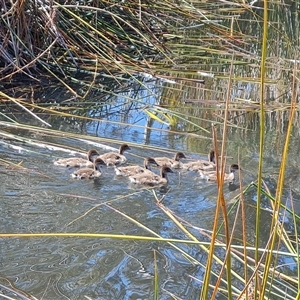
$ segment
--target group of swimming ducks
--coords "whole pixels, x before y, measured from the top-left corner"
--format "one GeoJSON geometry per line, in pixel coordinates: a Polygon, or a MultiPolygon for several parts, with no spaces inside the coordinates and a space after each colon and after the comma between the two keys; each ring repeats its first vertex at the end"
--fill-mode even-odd
{"type": "MultiPolygon", "coordinates": [[[[168,183],[167,173],[173,173],[172,169],[181,169],[187,171],[197,171],[202,179],[216,181],[217,179],[217,174],[215,162],[215,154],[214,150],[211,150],[208,155],[208,160],[201,160],[191,161],[187,163],[184,163],[180,160],[186,158],[183,152],[177,152],[173,158],[163,157],[148,157],[144,159],[144,166],[135,165],[127,166],[119,166],[127,162],[127,159],[124,154],[125,151],[131,150],[127,144],[122,144],[119,149],[119,152],[108,152],[100,155],[96,150],[92,149],[87,152],[87,159],[76,157],[60,159],[54,162],[55,165],[67,167],[79,167],[79,169],[73,172],[71,176],[78,179],[93,179],[102,176],[101,169],[102,166],[113,166],[117,176],[124,176],[128,177],[131,183],[143,185],[156,186],[164,185],[168,183]],[[150,165],[159,166],[160,168],[160,175],[157,174],[150,170],[150,165]]],[[[233,183],[235,171],[239,169],[238,164],[232,164],[229,169],[229,173],[224,173],[224,180],[233,183]]]]}

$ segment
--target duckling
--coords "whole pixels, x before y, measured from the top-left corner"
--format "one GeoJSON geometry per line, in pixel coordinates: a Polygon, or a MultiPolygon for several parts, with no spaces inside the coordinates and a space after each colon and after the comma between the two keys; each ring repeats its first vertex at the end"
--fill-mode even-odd
{"type": "Polygon", "coordinates": [[[87,168],[82,168],[76,171],[71,174],[71,177],[78,179],[92,179],[100,177],[102,174],[100,169],[101,165],[106,165],[104,161],[101,158],[97,157],[94,162],[94,166],[93,170],[92,168],[85,167],[87,168]]]}
{"type": "Polygon", "coordinates": [[[170,168],[181,168],[182,163],[179,160],[186,157],[183,152],[177,152],[174,156],[174,158],[173,159],[166,157],[154,157],[155,160],[159,166],[167,166],[170,168]]]}
{"type": "Polygon", "coordinates": [[[192,171],[207,170],[214,170],[216,166],[215,163],[215,151],[213,150],[211,150],[208,155],[208,161],[202,160],[193,161],[188,163],[182,164],[182,168],[188,171],[192,171]]]}
{"type": "Polygon", "coordinates": [[[92,149],[87,152],[87,159],[82,158],[80,157],[76,157],[60,159],[54,162],[54,165],[68,167],[93,167],[93,162],[98,155],[99,157],[99,153],[96,150],[92,149]]]}
{"type": "Polygon", "coordinates": [[[136,165],[134,166],[118,167],[115,166],[115,171],[117,176],[131,176],[142,173],[147,173],[145,172],[150,171],[149,169],[149,165],[152,164],[158,166],[158,165],[155,160],[151,157],[148,157],[144,159],[144,167],[143,167],[136,165]]]}
{"type": "MultiPolygon", "coordinates": [[[[225,173],[224,176],[224,181],[233,182],[235,178],[235,171],[240,170],[239,165],[235,164],[232,164],[229,168],[229,173],[225,173]]],[[[200,177],[208,181],[217,181],[217,171],[207,171],[199,170],[200,177]]]]}
{"type": "Polygon", "coordinates": [[[167,166],[162,166],[160,173],[160,176],[150,171],[149,172],[137,174],[133,176],[129,176],[131,183],[145,185],[151,186],[155,186],[164,185],[168,183],[167,173],[173,173],[172,169],[167,166]]]}
{"type": "Polygon", "coordinates": [[[110,165],[117,165],[124,164],[127,160],[123,153],[127,150],[131,150],[131,148],[126,144],[122,144],[119,149],[119,153],[113,152],[104,153],[104,154],[98,156],[109,166],[110,165]]]}

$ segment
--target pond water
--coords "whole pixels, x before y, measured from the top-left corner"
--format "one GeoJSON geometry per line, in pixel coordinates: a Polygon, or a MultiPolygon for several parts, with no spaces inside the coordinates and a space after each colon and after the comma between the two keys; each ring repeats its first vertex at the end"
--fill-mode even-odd
{"type": "MultiPolygon", "coordinates": [[[[101,233],[121,235],[153,236],[150,230],[165,238],[188,239],[187,235],[174,223],[164,210],[169,209],[200,241],[209,242],[206,233],[212,229],[217,201],[217,188],[215,184],[201,180],[197,173],[178,170],[169,175],[169,184],[165,187],[153,189],[138,188],[131,186],[126,178],[116,178],[113,168],[104,168],[102,178],[94,180],[74,180],[69,176],[73,169],[54,166],[53,162],[58,158],[71,156],[65,149],[83,153],[94,147],[104,153],[104,146],[118,148],[121,143],[127,142],[133,150],[125,153],[129,164],[142,164],[144,156],[172,156],[178,151],[183,151],[189,159],[206,158],[206,153],[212,148],[211,123],[215,123],[219,146],[223,138],[224,102],[228,88],[229,67],[216,64],[212,66],[200,65],[201,71],[214,72],[216,77],[209,77],[204,84],[199,83],[201,76],[195,74],[174,84],[158,79],[144,78],[138,88],[130,82],[126,88],[110,97],[106,96],[98,99],[99,93],[92,94],[72,118],[38,111],[38,115],[61,134],[51,133],[35,119],[14,107],[1,107],[1,111],[23,123],[40,126],[40,131],[27,127],[21,129],[1,119],[0,139],[0,193],[1,197],[0,216],[2,233],[101,233]],[[167,106],[175,112],[176,122],[172,123],[164,111],[167,106]],[[160,122],[148,116],[154,112],[165,122],[160,122]],[[156,108],[147,112],[148,107],[156,108]]],[[[207,253],[197,245],[176,244],[186,255],[170,244],[153,241],[82,237],[43,237],[23,238],[5,238],[1,239],[0,282],[0,292],[19,300],[31,295],[39,299],[131,299],[154,299],[155,271],[157,263],[159,281],[159,299],[198,299],[203,276],[207,253]],[[192,263],[187,256],[196,260],[198,264],[192,263]]],[[[227,165],[238,162],[242,166],[241,181],[244,187],[257,179],[259,144],[259,116],[255,100],[259,98],[259,82],[234,79],[230,91],[231,106],[226,141],[227,165]]],[[[263,175],[270,192],[274,195],[289,116],[287,112],[274,110],[272,105],[285,93],[288,99],[282,102],[286,109],[291,96],[288,76],[283,71],[268,87],[266,94],[269,106],[266,113],[265,148],[263,175]]],[[[299,167],[299,124],[297,115],[291,139],[285,189],[283,197],[289,207],[291,198],[296,213],[300,214],[299,167]]],[[[246,224],[249,244],[254,244],[256,189],[250,189],[245,196],[246,224]]],[[[269,238],[270,224],[269,200],[263,198],[261,245],[265,245],[269,238]]],[[[67,95],[63,98],[44,90],[43,95],[36,94],[37,98],[44,98],[50,108],[72,104],[67,95]]],[[[230,189],[228,185],[223,185],[228,210],[235,202],[240,189],[230,189]]],[[[235,77],[245,73],[250,76],[258,76],[259,67],[248,66],[235,66],[235,77]]],[[[296,272],[296,266],[291,258],[280,257],[281,270],[296,272]]],[[[235,235],[236,239],[241,238],[241,217],[238,217],[235,235]]],[[[291,216],[284,217],[287,228],[293,228],[291,216]]],[[[242,272],[242,264],[235,260],[235,271],[242,272]]],[[[278,66],[270,64],[267,71],[271,73],[276,71],[278,66]]],[[[225,252],[222,247],[215,251],[221,258],[225,252]]],[[[212,271],[217,275],[221,265],[215,264],[212,271]]],[[[243,286],[236,278],[234,285],[242,291],[243,286]]],[[[225,293],[220,292],[217,299],[227,299],[225,293]]],[[[235,217],[234,212],[229,218],[232,225],[235,217]]]]}
{"type": "MultiPolygon", "coordinates": [[[[119,148],[118,140],[128,142],[133,150],[126,153],[129,164],[142,164],[143,157],[164,155],[172,157],[177,150],[184,151],[188,159],[205,158],[205,153],[212,145],[211,140],[172,132],[165,126],[155,123],[149,135],[143,127],[133,128],[106,122],[89,122],[84,125],[86,139],[77,137],[79,131],[78,127],[69,130],[75,137],[67,137],[16,129],[8,126],[3,128],[3,132],[20,137],[21,141],[3,139],[1,145],[1,159],[23,167],[1,167],[1,206],[0,215],[2,222],[1,231],[8,233],[44,233],[73,232],[152,236],[146,229],[142,228],[126,217],[131,217],[164,238],[186,239],[185,235],[164,212],[162,208],[157,202],[152,190],[131,187],[126,178],[116,178],[113,168],[104,169],[102,178],[94,180],[75,180],[69,177],[73,169],[54,166],[53,161],[60,157],[70,157],[69,153],[53,148],[54,144],[74,148],[83,153],[92,147],[104,152],[103,145],[119,148]],[[160,127],[166,131],[155,131],[160,127]],[[92,141],[87,137],[97,137],[92,141]],[[113,138],[110,142],[106,137],[113,138]],[[40,142],[34,145],[35,140],[40,142]],[[45,143],[47,147],[41,147],[45,143]]],[[[194,265],[172,246],[164,243],[115,239],[80,238],[72,237],[45,237],[43,238],[23,238],[3,239],[1,243],[1,270],[6,279],[2,279],[2,284],[7,285],[8,279],[15,289],[26,292],[40,299],[106,299],[150,299],[154,297],[154,251],[158,268],[160,299],[171,299],[173,294],[182,299],[198,299],[203,269],[200,265],[194,265]]],[[[184,172],[179,170],[169,175],[169,183],[167,187],[154,189],[159,200],[164,196],[162,204],[173,212],[179,218],[188,222],[188,229],[202,241],[210,241],[201,230],[211,230],[214,218],[217,198],[217,188],[215,184],[201,180],[196,172],[184,172]]],[[[244,186],[251,183],[257,177],[258,153],[257,131],[235,129],[228,132],[228,161],[236,163],[238,155],[242,169],[242,182],[244,186]]],[[[265,162],[265,181],[273,193],[280,160],[276,147],[270,147],[265,162]]],[[[254,188],[245,196],[246,204],[247,227],[250,234],[255,228],[255,207],[256,192],[254,188]]],[[[197,245],[191,246],[182,244],[178,246],[199,262],[205,263],[206,255],[197,245]]],[[[270,212],[262,211],[265,215],[261,233],[262,245],[267,241],[269,233],[270,212]]],[[[225,184],[225,196],[229,208],[240,190],[231,191],[225,184]]],[[[139,124],[147,123],[148,117],[139,115],[139,124]]],[[[273,139],[271,130],[266,133],[266,140],[273,139]]],[[[294,199],[299,198],[298,192],[293,190],[294,199]]],[[[59,127],[58,120],[53,120],[53,126],[59,127]]],[[[241,228],[238,224],[236,231],[237,237],[241,228]]],[[[254,243],[254,238],[249,237],[248,243],[254,243]]],[[[289,186],[295,186],[290,176],[289,186]]],[[[289,198],[289,190],[284,197],[289,198]]],[[[131,118],[138,117],[132,113],[131,118]]],[[[219,299],[224,298],[220,292],[219,299]]]]}

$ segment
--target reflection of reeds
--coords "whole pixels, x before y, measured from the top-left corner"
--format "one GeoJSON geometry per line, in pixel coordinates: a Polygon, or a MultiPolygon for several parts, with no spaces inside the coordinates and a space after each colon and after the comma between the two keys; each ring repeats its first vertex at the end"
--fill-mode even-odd
{"type": "MultiPolygon", "coordinates": [[[[227,293],[227,280],[221,275],[219,267],[224,264],[225,253],[228,249],[234,263],[231,268],[233,295],[245,297],[246,290],[249,298],[253,293],[253,276],[265,270],[264,259],[266,252],[265,245],[268,241],[261,241],[261,246],[257,251],[262,258],[259,268],[255,269],[253,259],[255,249],[253,245],[255,238],[252,231],[254,220],[249,218],[249,213],[261,208],[251,208],[251,198],[249,194],[257,191],[257,184],[251,184],[246,187],[241,187],[240,193],[234,198],[230,200],[226,192],[226,202],[235,202],[228,212],[228,225],[231,231],[232,239],[229,246],[224,243],[222,226],[218,226],[216,234],[215,247],[212,258],[213,269],[207,281],[210,290],[215,287],[217,278],[222,278],[221,285],[217,290],[221,293],[227,293]],[[243,278],[242,266],[244,266],[247,273],[247,282],[243,278]],[[247,225],[244,231],[240,230],[244,221],[247,225]],[[241,239],[246,243],[241,245],[241,239]],[[242,201],[246,201],[243,208],[242,201]],[[242,218],[244,208],[245,212],[242,218]]],[[[160,241],[160,250],[166,245],[171,247],[190,263],[206,269],[205,253],[211,253],[211,233],[203,230],[184,218],[184,214],[180,217],[163,205],[164,197],[158,195],[153,190],[153,200],[157,200],[157,206],[165,215],[169,222],[174,222],[180,232],[181,240],[173,240],[163,239],[159,233],[144,225],[146,220],[131,217],[123,212],[114,208],[120,199],[112,195],[111,198],[78,216],[74,216],[74,223],[83,218],[90,218],[91,209],[109,208],[147,232],[146,236],[133,236],[106,234],[98,234],[82,233],[81,238],[91,237],[99,239],[105,238],[132,239],[136,241],[143,239],[151,244],[160,241]],[[195,257],[190,253],[195,253],[195,249],[202,259],[195,257]],[[112,202],[110,206],[105,206],[108,201],[112,202]]],[[[18,135],[1,135],[7,142],[7,148],[11,140],[17,140],[24,145],[33,145],[33,147],[44,147],[50,150],[55,154],[55,150],[64,150],[68,153],[74,153],[75,149],[70,148],[69,143],[65,146],[51,143],[50,137],[60,137],[62,132],[44,128],[37,129],[29,126],[23,126],[23,130],[31,131],[30,138],[22,138],[18,135]],[[44,138],[50,139],[50,141],[43,141],[44,138]],[[35,133],[35,138],[31,135],[35,133]]],[[[292,296],[296,293],[295,288],[287,283],[286,280],[294,284],[298,282],[283,270],[276,269],[276,260],[274,260],[274,268],[270,269],[270,275],[274,274],[273,283],[271,275],[266,280],[272,294],[276,293],[277,300],[284,297],[280,291],[287,289],[292,296]]],[[[66,132],[64,137],[69,142],[72,140],[87,144],[91,143],[90,147],[101,147],[98,137],[81,136],[66,132]]],[[[273,249],[273,255],[278,257],[278,264],[283,264],[286,255],[291,258],[297,259],[298,255],[296,251],[298,244],[294,245],[287,252],[277,249],[273,249]]],[[[161,286],[159,273],[161,269],[159,263],[154,275],[155,287],[155,294],[161,289],[165,290],[161,286]]],[[[264,197],[272,202],[276,203],[276,199],[270,193],[265,185],[262,191],[264,197]]],[[[282,236],[280,240],[288,245],[289,236],[284,232],[278,233],[278,237],[282,236]]],[[[74,232],[62,234],[51,234],[57,238],[61,236],[81,236],[74,232]]],[[[193,281],[200,282],[202,278],[188,274],[193,281]]],[[[39,238],[48,235],[41,233],[37,236],[33,235],[25,235],[39,238]]],[[[264,220],[264,224],[270,223],[272,217],[268,220],[264,220]]],[[[14,235],[0,234],[3,238],[14,235]]],[[[128,197],[133,197],[133,193],[128,191],[128,197]]],[[[224,217],[218,216],[219,222],[223,221],[224,217]]],[[[71,198],[79,195],[67,195],[71,198]]],[[[293,210],[288,210],[289,214],[293,214],[293,210]]],[[[242,170],[240,177],[246,172],[242,170]]],[[[109,140],[100,139],[105,143],[109,140]]],[[[157,258],[153,257],[154,265],[157,258]]],[[[169,294],[173,291],[164,290],[169,294]]],[[[265,216],[270,213],[267,209],[265,216]]],[[[22,233],[16,236],[22,237],[22,233]]],[[[281,208],[286,210],[282,204],[281,208]]],[[[297,218],[295,215],[295,225],[297,218]]]]}
{"type": "MultiPolygon", "coordinates": [[[[27,120],[18,118],[19,106],[26,111],[26,118],[33,117],[44,125],[57,123],[56,117],[64,119],[64,123],[75,121],[83,127],[88,122],[106,122],[125,128],[142,126],[133,124],[130,113],[138,110],[146,120],[145,135],[147,140],[154,129],[161,133],[186,137],[187,148],[205,153],[212,145],[211,126],[212,122],[218,138],[214,140],[216,150],[223,148],[221,156],[232,155],[238,161],[239,147],[260,154],[258,161],[259,167],[253,169],[259,180],[243,188],[242,181],[245,171],[240,170],[240,192],[232,209],[226,212],[227,200],[220,177],[218,191],[218,207],[223,208],[223,215],[219,217],[219,210],[212,212],[216,215],[214,231],[211,235],[168,210],[153,190],[153,196],[159,208],[188,241],[163,239],[160,235],[143,224],[144,220],[136,220],[111,206],[107,207],[148,232],[150,237],[117,235],[94,235],[93,238],[143,239],[150,242],[159,241],[163,245],[167,243],[190,262],[207,270],[206,278],[192,278],[202,283],[203,299],[220,292],[246,299],[256,295],[262,299],[269,294],[277,299],[293,299],[299,296],[299,238],[297,229],[299,218],[294,209],[293,199],[290,194],[291,208],[287,209],[282,203],[286,163],[290,152],[293,160],[297,160],[300,145],[298,140],[290,140],[291,134],[298,134],[295,125],[299,125],[297,97],[299,90],[297,82],[298,70],[294,68],[292,85],[289,72],[294,64],[294,49],[288,46],[284,57],[277,57],[283,42],[293,46],[300,27],[296,18],[290,27],[277,20],[277,16],[282,17],[279,5],[271,3],[273,9],[268,16],[266,7],[263,16],[260,10],[255,11],[256,22],[250,25],[250,21],[235,14],[240,13],[244,17],[253,12],[244,4],[233,8],[220,3],[193,2],[197,9],[191,4],[172,4],[130,1],[105,3],[99,2],[97,7],[70,2],[66,5],[49,2],[16,2],[14,7],[9,3],[2,7],[0,35],[5,38],[0,52],[0,64],[3,82],[21,73],[34,81],[38,72],[57,80],[50,88],[53,95],[49,100],[54,103],[48,104],[38,100],[49,92],[34,89],[40,82],[19,90],[15,99],[11,97],[11,85],[1,95],[2,103],[15,103],[18,108],[7,115],[1,112],[10,122],[27,120]],[[270,157],[275,150],[280,156],[281,163],[274,196],[262,178],[265,156],[270,157]],[[289,227],[296,241],[292,241],[280,217],[281,212],[290,214],[292,221],[289,227]],[[193,257],[192,243],[202,253],[209,255],[210,265],[193,257]],[[266,223],[261,216],[263,199],[272,210],[266,223]],[[269,34],[270,48],[265,48],[268,40],[260,31],[262,19],[269,34]],[[258,200],[254,208],[246,202],[251,192],[256,194],[258,200]],[[286,257],[292,258],[294,273],[284,266],[286,257]],[[260,233],[267,228],[270,240],[262,241],[260,233]],[[281,26],[286,26],[286,35],[278,37],[281,26]],[[149,87],[144,77],[153,78],[153,85],[149,87]],[[263,56],[260,57],[262,36],[264,44],[263,56]],[[61,99],[66,89],[71,96],[61,99]],[[249,219],[246,212],[253,212],[253,219],[249,219]],[[160,128],[154,128],[153,123],[162,123],[160,128]],[[220,219],[224,222],[221,226],[216,226],[220,219]],[[204,236],[209,242],[200,242],[204,236]],[[256,228],[255,236],[252,230],[251,226],[256,228]],[[233,262],[238,263],[240,267],[233,266],[233,262]],[[33,97],[28,97],[28,89],[33,97]],[[256,135],[247,134],[256,131],[256,135]]],[[[14,123],[14,127],[25,132],[28,138],[4,132],[12,123],[1,122],[2,128],[0,132],[5,147],[11,147],[11,141],[20,141],[27,145],[72,153],[77,150],[68,145],[53,144],[44,140],[52,137],[72,140],[90,145],[99,141],[98,137],[67,133],[62,137],[61,131],[14,123]]],[[[154,286],[156,299],[160,291],[158,256],[155,249],[154,256],[154,286]]],[[[143,147],[154,150],[147,141],[143,147]]],[[[88,211],[76,219],[88,217],[88,211]]]]}

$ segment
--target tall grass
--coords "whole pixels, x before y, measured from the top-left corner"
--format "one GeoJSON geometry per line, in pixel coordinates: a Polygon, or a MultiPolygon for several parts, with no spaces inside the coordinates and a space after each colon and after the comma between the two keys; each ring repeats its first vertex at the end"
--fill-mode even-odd
{"type": "MultiPolygon", "coordinates": [[[[286,34],[283,39],[293,55],[284,66],[277,67],[278,57],[271,56],[281,49],[269,40],[278,42],[283,40],[273,33],[281,33],[279,24],[272,21],[280,19],[279,5],[273,3],[271,12],[265,0],[263,10],[237,2],[233,7],[222,2],[210,3],[202,2],[186,3],[125,1],[121,3],[96,1],[79,4],[71,1],[66,5],[53,1],[44,2],[24,1],[3,1],[3,13],[0,20],[0,36],[3,40],[0,53],[1,82],[3,90],[0,94],[3,104],[17,104],[18,110],[10,114],[1,113],[6,120],[1,122],[0,134],[7,146],[13,140],[24,144],[63,150],[67,152],[80,151],[62,144],[52,144],[43,140],[43,136],[61,137],[61,131],[27,125],[18,118],[19,109],[24,109],[29,117],[46,126],[51,124],[42,118],[56,115],[68,119],[100,122],[107,103],[117,104],[117,94],[123,93],[120,110],[129,104],[146,114],[153,121],[148,123],[149,131],[154,120],[166,125],[163,129],[154,129],[163,132],[172,132],[188,138],[205,138],[208,142],[201,150],[213,144],[216,152],[221,149],[220,175],[218,179],[218,199],[212,232],[208,233],[181,218],[164,206],[155,191],[150,191],[159,208],[179,229],[186,239],[174,239],[164,238],[143,224],[143,220],[136,220],[106,203],[105,206],[146,231],[149,236],[134,236],[68,232],[45,234],[0,233],[0,237],[69,237],[125,239],[155,241],[170,245],[190,263],[205,269],[205,277],[194,279],[201,283],[200,299],[216,299],[221,292],[229,299],[300,299],[299,290],[300,270],[297,266],[297,279],[287,272],[276,269],[279,257],[291,257],[297,265],[299,256],[298,215],[292,210],[288,210],[282,203],[285,173],[290,144],[290,138],[298,110],[297,97],[299,89],[297,82],[298,74],[297,62],[294,58],[298,45],[290,36],[296,36],[293,31],[286,34]],[[230,145],[228,136],[241,127],[245,137],[247,130],[259,130],[259,165],[257,170],[257,181],[244,187],[242,181],[245,172],[241,161],[239,193],[234,199],[226,199],[223,182],[225,159],[235,145],[230,145]],[[276,144],[282,155],[275,197],[263,180],[264,155],[267,144],[265,132],[271,128],[273,112],[283,122],[288,121],[284,145],[276,144]],[[36,88],[46,83],[52,88],[60,85],[59,96],[68,91],[71,96],[58,105],[39,103],[36,88]],[[249,246],[245,198],[254,190],[257,196],[255,209],[256,223],[255,242],[249,246]],[[270,239],[263,248],[260,234],[261,226],[262,198],[267,199],[272,210],[270,229],[270,239]],[[279,215],[282,210],[293,215],[294,242],[280,221],[279,215]],[[141,89],[152,97],[156,94],[147,84],[146,76],[156,81],[154,85],[160,87],[160,101],[153,102],[143,99],[141,89]],[[181,244],[196,246],[208,256],[207,261],[201,262],[180,247],[181,244]],[[256,18],[252,36],[239,26],[247,24],[249,13],[256,18]],[[14,127],[39,136],[35,138],[17,135],[6,129],[14,127]],[[293,64],[293,84],[288,86],[289,77],[282,73],[289,71],[293,64]],[[242,219],[242,237],[237,233],[236,224],[240,215],[242,219]],[[20,79],[31,84],[19,90],[14,89],[20,79]],[[234,269],[233,260],[243,265],[242,271],[234,269]],[[276,85],[275,99],[271,100],[273,92],[269,87],[276,85]],[[248,87],[242,94],[238,94],[239,87],[248,87]],[[251,75],[243,75],[244,69],[251,70],[251,75]],[[234,205],[228,209],[229,200],[234,200],[234,205]],[[201,242],[202,237],[208,238],[210,242],[201,242]],[[198,233],[191,233],[191,228],[196,228],[198,233]],[[260,87],[260,98],[256,99],[260,87]],[[283,244],[284,251],[278,249],[283,244]],[[276,71],[281,74],[278,80],[276,71]]],[[[158,299],[162,289],[159,283],[160,277],[154,250],[154,299],[158,299]]],[[[64,133],[68,138],[92,144],[98,142],[98,138],[74,133],[64,133]]],[[[115,124],[127,126],[140,126],[122,121],[108,120],[115,124]]],[[[298,22],[296,17],[294,30],[299,32],[298,22]]],[[[88,218],[90,210],[79,218],[88,218]]],[[[10,162],[1,161],[8,167],[10,162]]]]}
{"type": "MultiPolygon", "coordinates": [[[[260,232],[261,220],[260,216],[261,198],[262,176],[263,163],[265,127],[265,110],[264,106],[265,98],[264,100],[265,82],[265,66],[267,55],[268,29],[268,5],[267,1],[264,1],[263,31],[262,49],[261,64],[261,81],[260,104],[260,151],[259,155],[258,178],[257,200],[256,219],[256,239],[255,243],[256,249],[255,258],[256,266],[258,266],[260,258],[258,251],[259,246],[260,242],[260,232]]],[[[255,285],[254,298],[256,299],[260,284],[259,280],[258,272],[255,277],[255,285]]],[[[265,279],[263,282],[263,289],[260,295],[260,299],[264,299],[264,290],[268,281],[265,279]]]]}

